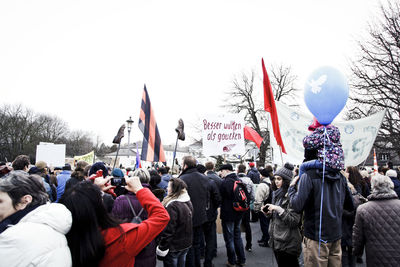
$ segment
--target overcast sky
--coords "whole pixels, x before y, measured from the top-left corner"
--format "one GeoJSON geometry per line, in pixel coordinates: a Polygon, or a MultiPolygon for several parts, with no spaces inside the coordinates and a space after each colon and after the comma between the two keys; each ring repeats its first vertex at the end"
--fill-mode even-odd
{"type": "MultiPolygon", "coordinates": [[[[176,136],[174,130],[180,117],[188,124],[193,123],[204,114],[220,112],[225,97],[224,93],[231,88],[233,76],[254,69],[261,74],[261,57],[265,60],[267,67],[271,64],[283,64],[291,66],[298,79],[298,87],[302,88],[307,76],[316,68],[322,65],[332,65],[348,75],[349,60],[354,57],[357,50],[356,41],[363,36],[371,19],[379,14],[379,0],[307,0],[297,1],[237,0],[169,1],[157,0],[101,1],[97,0],[67,1],[51,0],[22,1],[0,1],[0,104],[21,103],[35,111],[56,115],[67,123],[72,130],[84,130],[99,136],[109,146],[121,124],[131,116],[134,121],[131,140],[142,140],[142,135],[137,126],[143,87],[146,83],[163,143],[173,143],[176,136]]],[[[256,84],[262,97],[262,85],[260,76],[256,84]]]]}

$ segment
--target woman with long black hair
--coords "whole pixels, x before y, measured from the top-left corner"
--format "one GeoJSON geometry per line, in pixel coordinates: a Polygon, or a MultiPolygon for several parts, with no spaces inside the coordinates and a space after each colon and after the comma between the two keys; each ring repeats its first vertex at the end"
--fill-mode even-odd
{"type": "Polygon", "coordinates": [[[301,215],[293,211],[290,206],[290,201],[287,192],[291,181],[293,177],[293,172],[294,166],[287,162],[283,167],[277,170],[274,174],[274,178],[272,182],[272,188],[274,189],[272,199],[272,204],[267,204],[263,207],[263,211],[267,213],[271,218],[269,229],[269,236],[270,234],[269,244],[273,251],[279,267],[294,266],[299,266],[298,261],[298,257],[301,251],[301,236],[299,226],[301,215]]]}
{"type": "Polygon", "coordinates": [[[102,192],[98,186],[104,185],[102,190],[109,189],[105,185],[111,178],[104,178],[100,177],[100,182],[97,181],[95,186],[92,182],[80,182],[64,194],[60,201],[63,204],[71,211],[73,219],[71,230],[67,235],[68,244],[71,250],[73,266],[134,266],[136,255],[161,232],[168,223],[169,219],[168,213],[159,201],[154,196],[149,189],[143,188],[138,177],[126,178],[126,189],[136,194],[137,198],[148,214],[148,219],[139,224],[129,223],[125,223],[121,224],[109,214],[106,210],[102,200],[102,192]]]}

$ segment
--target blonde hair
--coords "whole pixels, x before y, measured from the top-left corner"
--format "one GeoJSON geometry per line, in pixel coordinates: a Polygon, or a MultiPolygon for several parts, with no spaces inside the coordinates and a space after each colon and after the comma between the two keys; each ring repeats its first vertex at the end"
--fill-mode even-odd
{"type": "Polygon", "coordinates": [[[141,169],[137,169],[134,171],[129,173],[129,177],[138,176],[140,180],[141,183],[146,183],[147,185],[150,181],[150,174],[148,170],[140,168],[141,169]]]}

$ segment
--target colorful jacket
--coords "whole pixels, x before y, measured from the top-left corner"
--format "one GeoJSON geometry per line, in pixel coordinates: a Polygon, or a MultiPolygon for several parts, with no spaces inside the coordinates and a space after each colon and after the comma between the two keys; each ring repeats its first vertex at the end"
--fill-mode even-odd
{"type": "Polygon", "coordinates": [[[305,149],[313,149],[318,150],[318,159],[322,164],[324,161],[324,132],[326,127],[327,137],[325,141],[325,147],[326,153],[325,160],[326,166],[327,166],[333,169],[340,170],[344,168],[344,156],[342,146],[340,142],[340,132],[338,128],[332,125],[327,125],[329,126],[316,128],[315,131],[303,139],[303,145],[305,149]]]}
{"type": "Polygon", "coordinates": [[[140,203],[148,213],[148,219],[139,224],[127,223],[121,224],[120,227],[116,227],[104,230],[103,235],[106,247],[105,255],[100,263],[99,267],[114,266],[134,266],[135,262],[135,256],[161,232],[167,225],[170,219],[168,213],[160,202],[152,193],[149,189],[143,188],[137,192],[136,196],[140,203]]]}

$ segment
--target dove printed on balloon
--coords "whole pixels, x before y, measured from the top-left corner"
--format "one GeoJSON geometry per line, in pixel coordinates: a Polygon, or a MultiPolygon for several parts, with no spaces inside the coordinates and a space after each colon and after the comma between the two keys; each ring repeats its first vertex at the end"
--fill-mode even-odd
{"type": "Polygon", "coordinates": [[[329,125],[345,106],[349,95],[349,90],[347,80],[343,74],[335,68],[328,66],[317,68],[307,79],[304,91],[304,99],[307,106],[310,111],[322,125],[329,125]]]}

